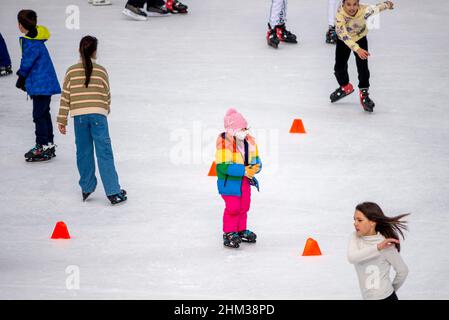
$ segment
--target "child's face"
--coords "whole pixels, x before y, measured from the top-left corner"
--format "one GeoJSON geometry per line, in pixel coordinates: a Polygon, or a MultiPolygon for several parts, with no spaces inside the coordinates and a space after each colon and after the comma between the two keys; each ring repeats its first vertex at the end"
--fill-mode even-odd
{"type": "Polygon", "coordinates": [[[367,219],[365,215],[361,212],[357,210],[356,210],[354,214],[354,226],[356,230],[358,236],[363,236],[374,235],[376,234],[375,229],[376,223],[367,219]]]}
{"type": "Polygon", "coordinates": [[[27,31],[20,23],[18,23],[18,27],[21,33],[25,34],[28,33],[28,29],[27,31]]]}
{"type": "Polygon", "coordinates": [[[359,0],[345,0],[343,4],[343,9],[344,7],[345,12],[351,16],[355,16],[357,13],[359,9],[359,0]]]}

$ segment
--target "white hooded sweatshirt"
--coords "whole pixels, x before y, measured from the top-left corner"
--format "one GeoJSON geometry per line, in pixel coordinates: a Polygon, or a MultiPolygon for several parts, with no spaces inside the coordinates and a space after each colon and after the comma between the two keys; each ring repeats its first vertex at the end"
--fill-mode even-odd
{"type": "Polygon", "coordinates": [[[355,266],[363,299],[368,300],[380,300],[388,297],[399,289],[404,282],[408,274],[408,269],[395,246],[379,251],[376,246],[386,238],[379,233],[373,236],[368,236],[360,237],[354,232],[351,236],[348,249],[348,261],[355,266]],[[396,275],[392,283],[390,279],[390,269],[391,265],[395,269],[396,275]]]}

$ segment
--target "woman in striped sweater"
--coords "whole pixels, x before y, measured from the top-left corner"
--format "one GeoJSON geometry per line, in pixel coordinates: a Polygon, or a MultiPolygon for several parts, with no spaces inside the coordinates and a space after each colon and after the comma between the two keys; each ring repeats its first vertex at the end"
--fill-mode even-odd
{"type": "Polygon", "coordinates": [[[98,41],[95,37],[86,36],[81,39],[79,50],[82,60],[68,69],[65,77],[57,121],[60,134],[66,134],[67,119],[69,112],[74,119],[75,135],[77,154],[77,165],[80,175],[79,183],[82,190],[83,202],[87,199],[90,194],[95,191],[97,180],[95,174],[94,145],[101,178],[106,194],[112,205],[127,200],[126,191],[120,188],[118,176],[115,169],[111,141],[108,130],[107,116],[110,111],[110,92],[108,76],[106,69],[95,62],[98,41]]]}

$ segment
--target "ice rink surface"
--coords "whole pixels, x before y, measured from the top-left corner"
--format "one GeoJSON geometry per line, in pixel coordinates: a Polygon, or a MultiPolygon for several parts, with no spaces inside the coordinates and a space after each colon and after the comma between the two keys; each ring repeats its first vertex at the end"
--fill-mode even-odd
{"type": "MultiPolygon", "coordinates": [[[[76,166],[73,124],[70,118],[67,137],[55,132],[58,157],[47,163],[26,163],[22,155],[34,145],[34,126],[31,115],[32,105],[23,92],[15,88],[16,75],[0,79],[0,299],[361,299],[355,269],[346,260],[347,241],[353,230],[352,219],[355,204],[364,201],[377,201],[388,216],[411,211],[409,230],[401,253],[411,272],[398,294],[400,299],[449,299],[449,89],[448,1],[396,0],[396,10],[381,13],[378,29],[369,33],[371,84],[371,98],[377,103],[374,114],[364,113],[355,94],[333,105],[328,95],[338,86],[333,76],[334,46],[323,43],[327,24],[327,0],[289,1],[287,27],[299,36],[299,45],[281,44],[278,50],[267,47],[265,37],[270,0],[186,0],[190,14],[153,18],[145,22],[131,21],[121,14],[125,1],[114,0],[111,7],[92,7],[84,0],[0,1],[0,30],[7,43],[16,72],[21,61],[16,15],[21,8],[37,10],[39,24],[47,26],[53,35],[47,44],[61,83],[67,68],[78,61],[77,47],[82,36],[89,34],[99,38],[98,62],[109,71],[112,94],[112,111],[108,119],[120,183],[130,194],[127,203],[113,208],[105,197],[101,182],[87,203],[82,203],[76,166]],[[216,178],[207,176],[214,154],[216,135],[222,130],[224,113],[232,105],[245,115],[258,141],[264,167],[259,177],[261,193],[253,192],[248,226],[258,234],[258,243],[235,250],[223,248],[221,236],[223,202],[216,190],[216,178]],[[66,6],[77,3],[80,10],[80,30],[66,29],[66,6]],[[68,225],[72,240],[49,240],[55,223],[61,220],[68,225]],[[316,238],[324,255],[318,257],[301,257],[307,237],[316,238]],[[70,265],[79,270],[80,289],[70,291],[65,284],[71,280],[70,265]],[[288,134],[294,118],[301,118],[308,133],[304,135],[288,134]]],[[[354,57],[350,59],[350,74],[353,84],[358,85],[354,57]]],[[[56,118],[60,95],[52,97],[52,118],[56,118]]]]}

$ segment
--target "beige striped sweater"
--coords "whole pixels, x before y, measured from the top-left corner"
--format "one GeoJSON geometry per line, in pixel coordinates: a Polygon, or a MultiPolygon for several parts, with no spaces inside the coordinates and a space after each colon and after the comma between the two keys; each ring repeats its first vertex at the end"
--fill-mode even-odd
{"type": "Polygon", "coordinates": [[[93,64],[93,71],[87,89],[84,84],[85,80],[85,73],[82,62],[80,62],[68,68],[65,77],[61,96],[59,113],[57,117],[57,122],[63,125],[67,125],[67,119],[69,112],[72,117],[85,114],[102,114],[107,116],[110,111],[110,103],[111,99],[108,75],[106,69],[92,60],[93,64]]]}

